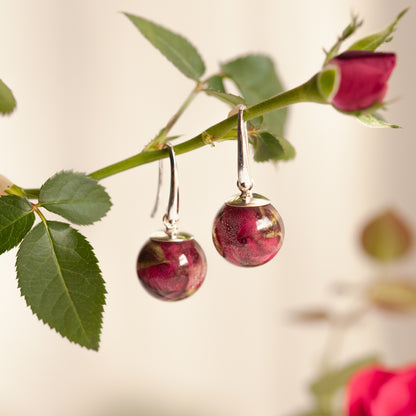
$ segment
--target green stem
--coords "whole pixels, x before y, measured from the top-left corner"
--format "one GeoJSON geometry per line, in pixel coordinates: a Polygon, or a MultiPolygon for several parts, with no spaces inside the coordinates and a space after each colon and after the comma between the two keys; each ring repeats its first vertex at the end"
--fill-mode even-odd
{"type": "Polygon", "coordinates": [[[37,199],[39,196],[39,189],[33,188],[35,189],[24,189],[24,195],[26,198],[33,199],[37,199]]]}
{"type": "Polygon", "coordinates": [[[5,193],[11,195],[15,195],[23,197],[28,197],[27,191],[18,186],[14,184],[10,187],[11,188],[5,189],[5,193]]]}
{"type": "MultiPolygon", "coordinates": [[[[312,102],[326,104],[318,90],[316,79],[317,79],[317,74],[307,82],[289,91],[283,92],[278,95],[264,101],[249,108],[245,112],[245,121],[250,120],[270,112],[296,103],[307,102],[312,102]]],[[[237,125],[237,115],[234,115],[212,126],[203,132],[189,140],[174,146],[175,154],[181,154],[186,153],[197,149],[209,144],[223,140],[225,135],[237,125]]],[[[149,163],[168,157],[168,151],[165,149],[151,151],[145,150],[133,156],[90,173],[89,176],[95,179],[100,180],[141,165],[149,163]]],[[[191,93],[185,102],[164,129],[169,128],[173,125],[189,104],[199,90],[198,85],[191,93]]],[[[39,191],[36,189],[24,190],[29,197],[36,197],[39,191]]]]}
{"type": "Polygon", "coordinates": [[[195,88],[191,92],[178,110],[172,117],[168,122],[164,128],[159,132],[157,136],[146,145],[142,152],[146,152],[148,151],[160,149],[167,140],[167,135],[172,128],[184,112],[189,106],[198,93],[201,91],[201,84],[198,82],[195,88]]]}
{"type": "MultiPolygon", "coordinates": [[[[250,120],[272,111],[297,103],[304,102],[313,102],[325,104],[326,102],[319,93],[316,83],[316,75],[305,83],[298,87],[280,94],[264,101],[249,108],[245,112],[245,121],[250,120]]],[[[237,115],[234,115],[212,126],[203,132],[191,139],[175,146],[174,149],[176,154],[180,154],[192,151],[219,140],[237,124],[237,115]]],[[[132,168],[168,157],[168,151],[165,149],[162,150],[143,152],[103,168],[91,173],[90,176],[98,180],[102,179],[132,168]]]]}
{"type": "Polygon", "coordinates": [[[33,209],[40,218],[47,228],[47,223],[46,219],[43,214],[40,210],[38,206],[32,204],[33,208],[33,209]]]}
{"type": "Polygon", "coordinates": [[[201,90],[201,85],[199,82],[194,89],[191,92],[185,101],[182,105],[178,110],[174,116],[170,119],[168,123],[164,129],[164,133],[167,134],[171,129],[177,121],[191,103],[196,96],[201,90]]]}

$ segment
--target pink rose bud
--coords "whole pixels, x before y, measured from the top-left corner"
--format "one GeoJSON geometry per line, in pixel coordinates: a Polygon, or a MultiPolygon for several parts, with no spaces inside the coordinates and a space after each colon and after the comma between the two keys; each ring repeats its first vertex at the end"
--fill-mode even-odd
{"type": "Polygon", "coordinates": [[[343,111],[357,111],[366,109],[382,102],[386,94],[388,86],[387,82],[396,64],[396,55],[393,53],[387,53],[358,50],[350,50],[339,55],[332,59],[320,74],[319,79],[319,87],[322,95],[337,108],[343,111]]]}
{"type": "Polygon", "coordinates": [[[347,416],[414,416],[416,413],[416,364],[407,368],[396,370],[389,370],[379,366],[373,366],[365,368],[357,372],[350,380],[347,387],[347,416]]]}

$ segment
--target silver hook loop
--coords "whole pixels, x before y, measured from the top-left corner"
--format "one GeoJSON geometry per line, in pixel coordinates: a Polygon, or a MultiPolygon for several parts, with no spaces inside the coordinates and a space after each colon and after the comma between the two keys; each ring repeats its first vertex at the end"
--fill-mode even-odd
{"type": "Polygon", "coordinates": [[[163,219],[166,228],[166,232],[171,239],[175,239],[177,234],[177,224],[179,220],[179,193],[178,172],[175,153],[173,147],[171,143],[165,143],[169,153],[171,177],[170,188],[169,201],[166,214],[163,219]]]}
{"type": "Polygon", "coordinates": [[[251,190],[253,187],[253,181],[251,177],[249,168],[248,143],[248,139],[247,124],[244,120],[244,111],[247,107],[241,104],[238,109],[237,141],[238,143],[238,178],[237,185],[241,192],[241,197],[246,200],[252,196],[251,190]]]}

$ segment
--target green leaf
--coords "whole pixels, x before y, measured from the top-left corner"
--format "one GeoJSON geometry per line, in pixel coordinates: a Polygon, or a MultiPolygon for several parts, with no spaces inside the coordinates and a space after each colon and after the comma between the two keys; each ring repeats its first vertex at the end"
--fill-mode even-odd
{"type": "Polygon", "coordinates": [[[61,171],[46,181],[40,190],[39,197],[39,201],[43,207],[52,212],[58,214],[67,219],[75,224],[84,225],[90,224],[101,219],[107,213],[111,206],[110,198],[104,188],[94,179],[84,174],[71,171],[61,171]]]}
{"type": "Polygon", "coordinates": [[[263,115],[258,117],[257,117],[247,122],[247,126],[249,130],[261,130],[261,128],[263,124],[264,117],[263,115]]]}
{"type": "Polygon", "coordinates": [[[360,50],[375,51],[378,47],[384,43],[389,42],[393,39],[391,35],[394,31],[398,22],[402,17],[409,9],[407,8],[400,13],[392,23],[383,30],[377,33],[373,34],[358,41],[349,47],[349,50],[360,50]]]}
{"type": "Polygon", "coordinates": [[[11,90],[9,88],[1,79],[0,82],[0,113],[4,114],[8,114],[10,113],[15,109],[16,105],[16,101],[11,90]]]}
{"type": "Polygon", "coordinates": [[[130,14],[124,13],[146,38],[173,64],[186,76],[197,81],[202,76],[205,71],[205,64],[194,46],[185,38],[163,27],[143,18],[130,14]]]}
{"type": "Polygon", "coordinates": [[[282,137],[275,137],[276,139],[280,144],[283,149],[284,152],[282,157],[280,158],[283,160],[287,161],[296,157],[296,151],[289,141],[282,137]]]}
{"type": "Polygon", "coordinates": [[[378,261],[392,261],[397,260],[408,253],[413,243],[413,237],[411,231],[407,225],[399,215],[391,210],[384,212],[372,219],[365,225],[361,234],[361,241],[364,251],[378,261]]]}
{"type": "Polygon", "coordinates": [[[357,15],[353,15],[351,22],[343,31],[341,35],[340,35],[335,43],[327,53],[325,50],[326,58],[323,66],[326,66],[330,60],[334,58],[338,54],[343,42],[348,38],[362,25],[363,21],[359,21],[357,15]]]}
{"type": "Polygon", "coordinates": [[[262,131],[256,135],[256,138],[254,146],[255,147],[254,160],[258,162],[270,161],[271,160],[275,161],[282,160],[289,160],[295,157],[295,150],[291,144],[285,139],[281,137],[275,137],[270,132],[262,131]]]}
{"type": "Polygon", "coordinates": [[[385,121],[382,116],[376,113],[372,114],[368,113],[364,113],[357,115],[358,120],[369,127],[378,128],[383,128],[388,127],[396,129],[397,128],[401,128],[400,126],[393,124],[391,124],[385,121]]]}
{"type": "Polygon", "coordinates": [[[215,97],[224,102],[234,107],[240,104],[244,104],[245,102],[243,98],[242,97],[231,94],[209,89],[205,89],[203,90],[207,95],[215,97]]]}
{"type": "Polygon", "coordinates": [[[326,400],[334,395],[339,390],[345,386],[352,375],[360,369],[378,362],[377,357],[371,356],[353,362],[343,367],[325,374],[317,379],[311,384],[310,389],[311,391],[320,402],[322,399],[326,400]]]}
{"type": "MultiPolygon", "coordinates": [[[[222,72],[233,80],[242,94],[249,106],[256,104],[282,92],[283,88],[275,69],[274,63],[268,56],[260,55],[250,55],[241,57],[221,65],[222,72]]],[[[287,112],[287,108],[283,108],[264,115],[264,129],[277,136],[283,136],[287,112]]]]}
{"type": "Polygon", "coordinates": [[[105,302],[105,289],[98,264],[92,248],[85,237],[65,223],[44,221],[37,225],[24,239],[17,254],[16,266],[18,283],[21,293],[32,310],[41,320],[69,340],[89,349],[98,350],[102,319],[103,306],[105,302]]]}
{"type": "Polygon", "coordinates": [[[35,218],[31,204],[24,198],[14,195],[9,195],[0,197],[0,254],[18,245],[31,228],[34,222],[35,218]]]}
{"type": "Polygon", "coordinates": [[[369,286],[367,290],[367,296],[372,304],[381,309],[394,312],[409,313],[416,313],[416,286],[412,280],[402,280],[382,280],[376,281],[369,286]]]}
{"type": "Polygon", "coordinates": [[[218,75],[213,75],[215,76],[211,76],[207,81],[207,85],[206,83],[208,89],[218,91],[224,93],[226,93],[225,87],[224,86],[222,77],[218,75]]]}

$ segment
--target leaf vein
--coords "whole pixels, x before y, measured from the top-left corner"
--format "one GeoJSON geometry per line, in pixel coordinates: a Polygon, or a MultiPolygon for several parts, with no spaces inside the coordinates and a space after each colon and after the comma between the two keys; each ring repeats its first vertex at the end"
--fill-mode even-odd
{"type": "Polygon", "coordinates": [[[58,275],[60,278],[66,290],[65,294],[67,294],[67,297],[71,305],[72,305],[73,311],[85,336],[91,341],[86,329],[83,324],[82,320],[76,308],[73,300],[70,294],[71,293],[68,288],[64,277],[62,271],[61,266],[59,263],[57,254],[55,248],[55,244],[46,221],[44,221],[45,228],[47,233],[53,254],[53,260],[56,266],[58,271],[58,275]]]}

